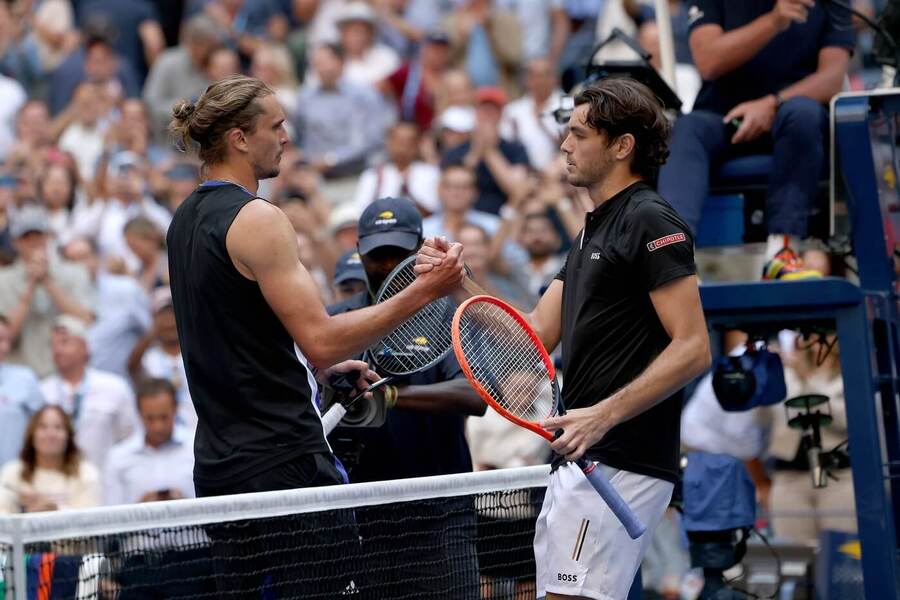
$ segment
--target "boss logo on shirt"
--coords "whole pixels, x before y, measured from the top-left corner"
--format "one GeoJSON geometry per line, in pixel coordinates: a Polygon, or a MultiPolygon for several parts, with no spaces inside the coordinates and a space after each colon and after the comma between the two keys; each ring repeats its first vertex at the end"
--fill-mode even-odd
{"type": "Polygon", "coordinates": [[[601,253],[599,252],[595,252],[591,254],[590,259],[593,260],[600,260],[601,258],[601,253]]]}
{"type": "Polygon", "coordinates": [[[577,583],[579,577],[575,574],[557,573],[558,581],[573,583],[577,583]]]}
{"type": "Polygon", "coordinates": [[[686,237],[684,233],[677,233],[659,238],[648,243],[646,248],[651,252],[672,244],[686,241],[686,237]]]}

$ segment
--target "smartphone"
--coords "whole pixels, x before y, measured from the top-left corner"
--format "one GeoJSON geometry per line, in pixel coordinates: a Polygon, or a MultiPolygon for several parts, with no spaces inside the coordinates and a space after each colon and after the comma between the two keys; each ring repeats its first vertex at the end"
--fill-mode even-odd
{"type": "Polygon", "coordinates": [[[724,124],[727,134],[729,142],[736,133],[740,127],[744,119],[737,117],[732,119],[724,124]]]}

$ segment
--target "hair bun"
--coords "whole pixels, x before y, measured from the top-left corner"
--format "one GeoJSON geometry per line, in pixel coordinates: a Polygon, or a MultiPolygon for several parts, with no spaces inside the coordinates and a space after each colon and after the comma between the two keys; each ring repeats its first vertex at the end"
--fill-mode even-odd
{"type": "Polygon", "coordinates": [[[189,100],[183,99],[177,103],[173,108],[173,114],[174,118],[185,122],[189,120],[196,110],[196,105],[189,100]]]}

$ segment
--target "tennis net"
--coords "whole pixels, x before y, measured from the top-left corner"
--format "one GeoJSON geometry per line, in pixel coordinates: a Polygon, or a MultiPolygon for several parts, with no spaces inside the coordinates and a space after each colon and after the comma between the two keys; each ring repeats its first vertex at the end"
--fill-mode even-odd
{"type": "Polygon", "coordinates": [[[543,498],[549,467],[540,466],[456,475],[112,507],[0,518],[0,600],[77,599],[311,598],[398,599],[505,599],[535,598],[533,549],[534,524],[543,498]]]}

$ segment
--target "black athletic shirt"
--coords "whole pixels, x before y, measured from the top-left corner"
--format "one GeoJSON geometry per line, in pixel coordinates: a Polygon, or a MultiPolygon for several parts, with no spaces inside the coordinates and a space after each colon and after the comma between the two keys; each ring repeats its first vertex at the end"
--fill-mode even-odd
{"type": "MultiPolygon", "coordinates": [[[[350,473],[351,483],[440,475],[472,471],[472,462],[464,431],[466,418],[463,414],[435,413],[394,408],[388,411],[385,425],[378,428],[347,428],[344,434],[353,436],[362,446],[357,465],[350,473]]],[[[421,372],[396,378],[394,385],[428,385],[465,377],[452,351],[437,364],[421,372]]],[[[370,306],[372,302],[369,292],[361,292],[344,301],[328,306],[328,314],[335,315],[370,306]]]]}
{"type": "MultiPolygon", "coordinates": [[[[584,229],[575,240],[564,267],[556,277],[564,282],[562,309],[563,401],[567,408],[587,407],[603,400],[634,380],[670,342],[650,299],[649,292],[667,282],[696,273],[693,255],[693,239],[687,226],[670,206],[649,185],[639,182],[628,187],[587,215],[584,229]]],[[[588,457],[613,467],[674,482],[677,478],[682,395],[681,390],[647,411],[615,427],[586,452],[588,457]]]]}
{"type": "Polygon", "coordinates": [[[209,486],[237,483],[257,473],[263,464],[267,469],[305,453],[330,452],[313,402],[318,392],[313,375],[295,353],[294,341],[265,300],[257,283],[244,277],[235,268],[226,248],[226,235],[238,212],[256,197],[242,187],[228,183],[203,184],[177,209],[167,235],[171,287],[178,332],[190,391],[199,419],[195,441],[194,481],[209,486]]]}

